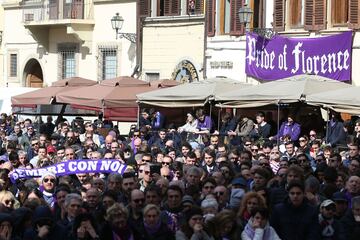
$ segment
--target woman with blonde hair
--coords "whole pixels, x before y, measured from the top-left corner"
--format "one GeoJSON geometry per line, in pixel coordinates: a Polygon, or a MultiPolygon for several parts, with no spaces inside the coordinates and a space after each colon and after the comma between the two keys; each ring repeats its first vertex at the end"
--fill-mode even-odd
{"type": "Polygon", "coordinates": [[[240,208],[237,214],[239,224],[244,227],[248,222],[251,216],[251,212],[254,208],[259,207],[264,208],[266,207],[265,200],[259,193],[255,192],[249,192],[244,195],[244,196],[241,203],[240,208]]]}
{"type": "Polygon", "coordinates": [[[160,208],[156,205],[152,204],[149,204],[144,207],[143,212],[143,222],[142,226],[138,229],[135,235],[135,238],[141,240],[175,240],[175,237],[173,232],[168,228],[167,224],[162,222],[160,218],[160,214],[161,214],[160,208]]]}
{"type": "Polygon", "coordinates": [[[10,212],[15,209],[15,204],[17,204],[17,202],[14,195],[9,191],[5,190],[1,190],[3,191],[0,191],[0,203],[10,212]]]}
{"type": "Polygon", "coordinates": [[[123,206],[125,205],[118,203],[116,203],[107,209],[105,218],[107,221],[101,233],[102,239],[108,240],[106,239],[113,240],[111,239],[117,240],[121,239],[122,240],[133,240],[134,238],[133,233],[129,226],[128,227],[127,221],[129,214],[128,210],[123,206]]]}

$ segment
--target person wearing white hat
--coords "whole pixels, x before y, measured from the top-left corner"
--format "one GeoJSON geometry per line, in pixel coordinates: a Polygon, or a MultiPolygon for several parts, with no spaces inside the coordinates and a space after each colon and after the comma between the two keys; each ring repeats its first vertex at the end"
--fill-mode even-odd
{"type": "Polygon", "coordinates": [[[44,173],[41,178],[41,183],[40,190],[42,191],[44,200],[49,204],[49,206],[53,207],[55,199],[54,196],[54,191],[56,186],[56,182],[57,182],[55,173],[48,171],[44,173]]]}
{"type": "Polygon", "coordinates": [[[334,217],[336,210],[336,205],[334,201],[327,199],[329,200],[325,200],[320,204],[319,223],[320,227],[321,239],[338,239],[340,240],[345,239],[344,229],[338,220],[334,218],[334,217]]]}

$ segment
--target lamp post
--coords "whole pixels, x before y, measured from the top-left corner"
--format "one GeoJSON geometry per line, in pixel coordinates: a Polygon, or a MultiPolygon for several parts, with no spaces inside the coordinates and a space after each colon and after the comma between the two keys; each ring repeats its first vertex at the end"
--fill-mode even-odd
{"type": "MultiPolygon", "coordinates": [[[[239,20],[241,24],[244,24],[246,32],[250,32],[251,30],[249,26],[250,25],[253,14],[253,12],[251,8],[246,5],[245,5],[239,9],[238,12],[239,20]]],[[[271,39],[274,35],[275,34],[272,28],[253,28],[252,31],[263,37],[267,39],[271,39]]]]}
{"type": "Polygon", "coordinates": [[[124,38],[128,40],[133,43],[136,43],[136,34],[134,33],[126,33],[120,32],[121,29],[123,25],[124,21],[123,17],[118,14],[120,13],[116,13],[116,15],[112,17],[111,22],[112,27],[116,32],[116,39],[120,38],[124,38]]]}
{"type": "Polygon", "coordinates": [[[239,9],[238,12],[240,23],[240,24],[244,24],[246,31],[249,31],[250,29],[249,25],[251,22],[251,20],[253,13],[252,9],[246,5],[245,6],[239,9]]]}

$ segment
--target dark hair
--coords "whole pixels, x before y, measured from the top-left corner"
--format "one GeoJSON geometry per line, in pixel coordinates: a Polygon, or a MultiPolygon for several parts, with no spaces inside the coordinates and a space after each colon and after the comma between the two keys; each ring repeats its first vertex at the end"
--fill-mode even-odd
{"type": "Polygon", "coordinates": [[[12,152],[14,151],[10,152],[9,157],[8,155],[9,161],[18,161],[18,157],[19,157],[17,152],[12,152]]]}
{"type": "Polygon", "coordinates": [[[192,159],[196,159],[196,154],[194,152],[190,151],[187,155],[187,157],[192,159]]]}
{"type": "Polygon", "coordinates": [[[257,113],[256,113],[255,117],[259,117],[257,116],[264,118],[265,118],[265,113],[261,111],[257,113]]]}
{"type": "Polygon", "coordinates": [[[183,142],[181,145],[181,147],[185,147],[189,149],[191,151],[192,151],[192,147],[190,143],[188,142],[183,142]]]}
{"type": "Polygon", "coordinates": [[[255,168],[254,174],[258,174],[266,179],[267,182],[271,177],[271,173],[269,172],[270,171],[264,168],[257,168],[256,170],[255,168]]]}
{"type": "Polygon", "coordinates": [[[208,182],[214,185],[214,188],[217,184],[214,178],[212,177],[207,177],[202,183],[202,187],[204,187],[207,182],[208,184],[208,182]]]}
{"type": "Polygon", "coordinates": [[[292,188],[297,187],[301,189],[303,193],[305,190],[304,183],[301,181],[297,180],[293,180],[291,181],[290,182],[287,187],[287,191],[289,192],[292,188]]]}
{"type": "Polygon", "coordinates": [[[263,218],[268,219],[269,219],[269,210],[267,208],[259,207],[255,207],[255,208],[251,210],[251,217],[254,217],[258,212],[263,218]]]}
{"type": "Polygon", "coordinates": [[[116,192],[117,191],[111,190],[107,190],[102,194],[102,198],[106,197],[110,197],[111,198],[116,202],[118,198],[118,196],[116,192]]]}
{"type": "Polygon", "coordinates": [[[207,149],[204,149],[202,158],[203,157],[204,159],[205,154],[206,154],[210,155],[213,159],[214,162],[216,158],[216,155],[215,150],[214,150],[210,148],[206,148],[207,149]]]}
{"type": "Polygon", "coordinates": [[[73,224],[72,231],[73,236],[77,236],[77,229],[81,226],[81,222],[86,221],[90,221],[91,224],[95,231],[96,232],[98,233],[98,231],[96,223],[94,218],[91,213],[80,213],[79,215],[75,217],[73,224]]]}
{"type": "Polygon", "coordinates": [[[161,196],[161,188],[158,186],[153,184],[151,185],[150,185],[146,187],[144,193],[145,193],[145,197],[147,193],[150,192],[154,192],[159,196],[161,196]]]}
{"type": "Polygon", "coordinates": [[[172,186],[169,186],[166,192],[166,196],[170,190],[176,191],[180,193],[181,197],[183,196],[183,192],[181,188],[179,186],[175,185],[170,185],[172,186]]]}

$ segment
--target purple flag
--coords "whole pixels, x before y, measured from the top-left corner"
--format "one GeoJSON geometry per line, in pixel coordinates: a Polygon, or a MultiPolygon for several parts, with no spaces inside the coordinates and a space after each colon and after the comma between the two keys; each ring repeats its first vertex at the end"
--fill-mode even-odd
{"type": "Polygon", "coordinates": [[[301,74],[311,74],[318,75],[332,79],[342,81],[350,80],[351,76],[351,60],[352,32],[348,31],[337,35],[323,37],[309,38],[290,38],[277,35],[273,38],[269,40],[262,37],[254,33],[246,33],[246,64],[245,68],[246,74],[261,80],[275,80],[289,77],[301,74]]]}

